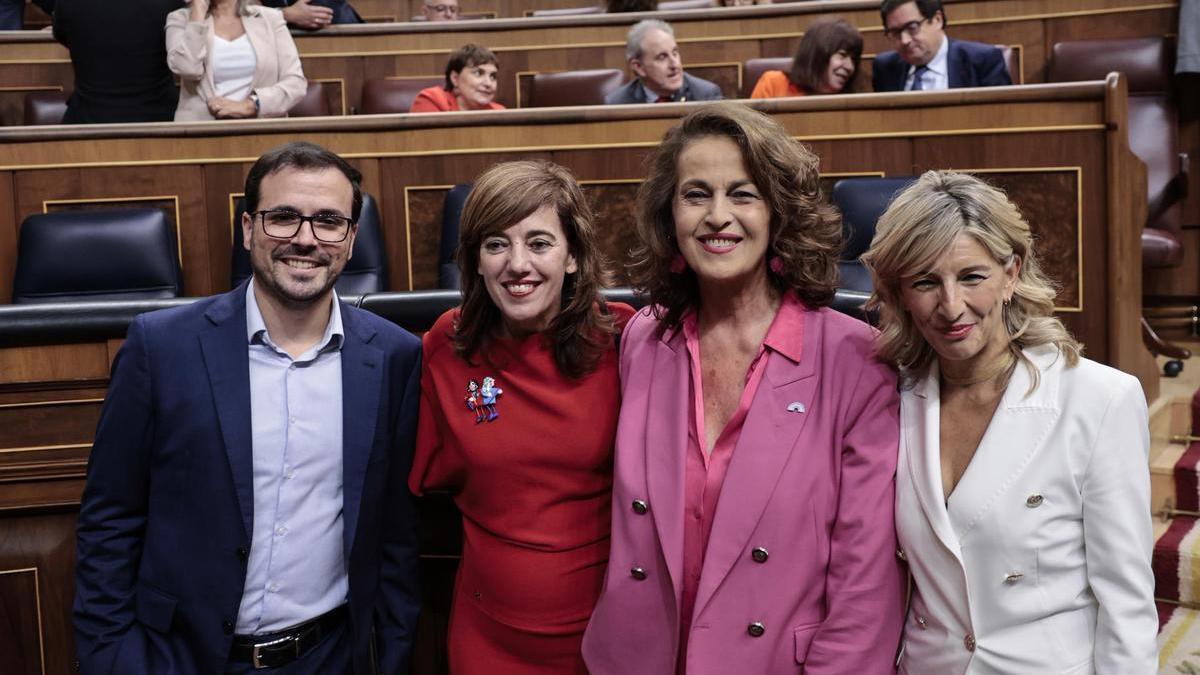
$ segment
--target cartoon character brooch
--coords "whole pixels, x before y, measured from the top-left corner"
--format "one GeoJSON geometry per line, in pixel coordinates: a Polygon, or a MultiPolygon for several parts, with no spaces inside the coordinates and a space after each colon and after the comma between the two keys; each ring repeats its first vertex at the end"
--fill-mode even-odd
{"type": "Polygon", "coordinates": [[[482,385],[472,378],[468,383],[465,401],[467,408],[475,413],[475,423],[490,422],[496,420],[499,416],[496,407],[497,399],[504,391],[500,388],[495,386],[495,379],[491,377],[483,377],[482,385]]]}

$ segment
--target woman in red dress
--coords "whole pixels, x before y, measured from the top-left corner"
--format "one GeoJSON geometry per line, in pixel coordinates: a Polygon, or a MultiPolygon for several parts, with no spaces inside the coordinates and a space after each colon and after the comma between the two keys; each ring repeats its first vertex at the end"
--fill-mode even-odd
{"type": "Polygon", "coordinates": [[[430,489],[450,489],[463,516],[464,540],[452,606],[449,643],[450,670],[457,674],[587,674],[580,653],[581,638],[600,590],[609,554],[613,444],[619,400],[615,335],[634,312],[627,304],[605,304],[599,294],[604,271],[590,211],[576,181],[566,169],[550,163],[525,161],[495,165],[477,180],[463,211],[458,259],[463,285],[463,305],[444,314],[425,336],[421,410],[411,488],[416,495],[430,489]]]}

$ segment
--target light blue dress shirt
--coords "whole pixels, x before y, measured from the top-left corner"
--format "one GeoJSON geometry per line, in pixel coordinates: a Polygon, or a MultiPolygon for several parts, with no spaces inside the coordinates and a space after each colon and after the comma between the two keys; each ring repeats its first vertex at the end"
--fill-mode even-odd
{"type": "MultiPolygon", "coordinates": [[[[943,35],[941,45],[935,55],[926,66],[922,79],[923,84],[922,90],[927,91],[944,90],[949,88],[948,73],[948,48],[949,38],[943,35]]],[[[917,68],[910,65],[908,71],[905,87],[905,91],[913,90],[915,76],[917,68]]]]}
{"type": "Polygon", "coordinates": [[[334,293],[330,319],[320,342],[295,360],[272,342],[257,303],[253,283],[248,284],[246,302],[253,455],[253,531],[246,578],[235,631],[245,636],[276,631],[312,619],[346,602],[348,587],[343,540],[343,436],[341,347],[344,336],[338,299],[334,293]]]}

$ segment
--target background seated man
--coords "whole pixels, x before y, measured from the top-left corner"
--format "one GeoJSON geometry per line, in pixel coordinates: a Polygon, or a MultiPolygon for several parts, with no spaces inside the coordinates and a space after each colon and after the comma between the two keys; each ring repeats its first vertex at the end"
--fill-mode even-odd
{"type": "Polygon", "coordinates": [[[424,17],[427,21],[451,21],[460,19],[460,8],[457,0],[423,0],[422,12],[424,17]]]}
{"type": "Polygon", "coordinates": [[[626,56],[631,69],[637,78],[607,95],[604,101],[608,104],[621,104],[721,100],[722,94],[717,85],[709,81],[687,74],[683,68],[679,51],[671,25],[659,20],[649,19],[636,23],[627,34],[626,56]]]}
{"type": "Polygon", "coordinates": [[[307,30],[317,30],[332,24],[360,23],[364,22],[347,0],[260,0],[263,5],[283,10],[284,19],[291,26],[307,30]]]}
{"type": "Polygon", "coordinates": [[[946,17],[940,0],[883,0],[881,11],[886,35],[897,49],[882,53],[875,58],[873,69],[873,87],[875,91],[935,90],[1012,84],[1001,51],[995,46],[948,38],[945,33],[946,17]]]}

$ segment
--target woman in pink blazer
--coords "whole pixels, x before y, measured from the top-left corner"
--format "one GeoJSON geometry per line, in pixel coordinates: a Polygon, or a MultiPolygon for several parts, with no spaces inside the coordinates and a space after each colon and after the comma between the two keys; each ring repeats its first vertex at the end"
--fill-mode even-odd
{"type": "Polygon", "coordinates": [[[307,84],[295,44],[280,10],[252,4],[247,0],[191,0],[190,6],[172,12],[167,16],[166,39],[168,67],[180,78],[181,91],[174,121],[192,121],[262,117],[283,117],[307,92],[307,84]]]}
{"type": "Polygon", "coordinates": [[[703,107],[669,132],[650,161],[650,174],[638,193],[638,240],[630,273],[635,285],[648,292],[652,307],[634,316],[621,341],[622,402],[616,444],[612,545],[605,586],[584,638],[583,657],[593,675],[836,673],[863,675],[893,672],[903,613],[902,582],[892,518],[898,431],[896,380],[890,369],[873,357],[873,331],[867,325],[826,308],[836,290],[841,221],[820,193],[817,158],[768,117],[732,102],[703,107]]]}

